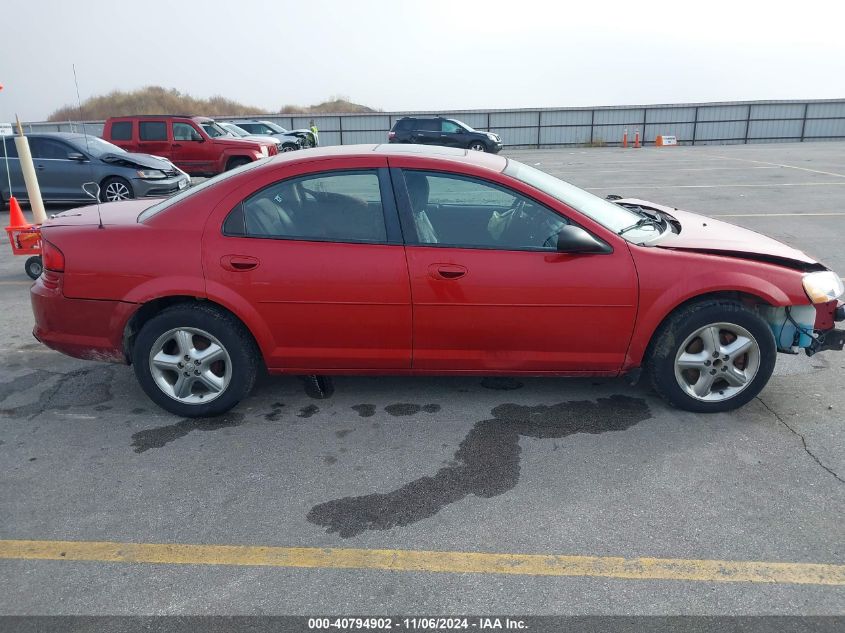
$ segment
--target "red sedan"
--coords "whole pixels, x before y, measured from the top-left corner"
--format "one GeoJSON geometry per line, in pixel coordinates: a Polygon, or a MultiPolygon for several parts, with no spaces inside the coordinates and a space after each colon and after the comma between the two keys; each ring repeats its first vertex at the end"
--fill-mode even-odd
{"type": "Polygon", "coordinates": [[[637,200],[604,200],[533,168],[499,156],[453,149],[379,145],[324,148],[259,160],[162,201],[129,201],[64,212],[42,226],[44,272],[31,289],[36,338],[51,348],[79,358],[132,364],[144,391],[161,407],[180,416],[208,416],[225,412],[248,395],[261,366],[273,373],[308,375],[338,374],[611,376],[647,374],[655,389],[673,405],[697,412],[725,411],[743,405],[759,393],[772,375],[777,351],[843,349],[845,332],[834,327],[844,316],[842,279],[806,254],[751,231],[676,209],[637,200]]]}

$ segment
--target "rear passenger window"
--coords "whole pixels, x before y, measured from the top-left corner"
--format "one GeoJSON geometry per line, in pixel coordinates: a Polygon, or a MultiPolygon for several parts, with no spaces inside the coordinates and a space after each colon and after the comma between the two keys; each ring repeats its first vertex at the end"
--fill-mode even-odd
{"type": "Polygon", "coordinates": [[[72,151],[70,147],[61,142],[52,139],[35,137],[30,140],[31,151],[33,158],[42,159],[67,159],[69,153],[72,151]]]}
{"type": "Polygon", "coordinates": [[[111,129],[111,140],[132,140],[132,121],[121,121],[119,122],[113,122],[111,129]]]}
{"type": "Polygon", "coordinates": [[[247,237],[325,241],[382,243],[387,241],[378,175],[376,170],[356,171],[328,172],[281,181],[261,190],[244,200],[242,207],[234,210],[224,224],[224,233],[235,233],[240,221],[236,217],[239,212],[243,214],[243,230],[247,237]]]}
{"type": "Polygon", "coordinates": [[[145,141],[167,141],[167,132],[166,123],[162,121],[141,121],[139,124],[139,139],[145,141]]]}

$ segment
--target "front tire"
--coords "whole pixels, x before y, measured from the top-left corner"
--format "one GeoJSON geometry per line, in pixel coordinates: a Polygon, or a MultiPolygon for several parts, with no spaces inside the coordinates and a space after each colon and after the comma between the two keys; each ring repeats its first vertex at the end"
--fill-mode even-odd
{"type": "Polygon", "coordinates": [[[656,333],[648,364],[648,372],[655,391],[674,406],[692,412],[709,413],[733,410],[752,400],[765,386],[773,373],[777,351],[774,336],[768,325],[755,313],[737,302],[721,300],[695,303],[680,310],[669,318],[656,333]]]}
{"type": "Polygon", "coordinates": [[[483,142],[479,141],[474,141],[469,144],[468,149],[475,151],[486,152],[487,148],[483,142]]]}
{"type": "Polygon", "coordinates": [[[113,202],[131,199],[135,197],[133,189],[130,183],[122,177],[111,177],[102,182],[100,197],[102,202],[113,202]]]}
{"type": "Polygon", "coordinates": [[[133,365],[138,381],[149,398],[166,411],[182,417],[207,417],[223,414],[249,395],[255,382],[259,363],[259,352],[247,329],[233,316],[210,306],[182,304],[167,308],[144,324],[135,341],[132,355],[133,365]]]}

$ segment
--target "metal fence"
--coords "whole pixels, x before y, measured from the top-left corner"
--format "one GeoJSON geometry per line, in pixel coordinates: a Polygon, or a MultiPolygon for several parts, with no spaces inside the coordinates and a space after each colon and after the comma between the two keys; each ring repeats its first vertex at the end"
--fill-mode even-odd
{"type": "MultiPolygon", "coordinates": [[[[317,124],[321,145],[329,145],[384,142],[395,120],[408,115],[435,115],[458,119],[475,128],[498,133],[507,147],[547,148],[569,146],[619,146],[626,129],[631,143],[638,130],[644,145],[654,144],[657,135],[675,135],[681,145],[727,144],[845,140],[845,99],[799,101],[760,101],[566,108],[405,112],[354,114],[332,114],[289,116],[279,115],[257,115],[253,118],[273,121],[288,129],[307,128],[312,120],[317,124]]],[[[92,121],[83,123],[24,123],[27,131],[85,131],[97,135],[102,134],[103,122],[92,121]]]]}

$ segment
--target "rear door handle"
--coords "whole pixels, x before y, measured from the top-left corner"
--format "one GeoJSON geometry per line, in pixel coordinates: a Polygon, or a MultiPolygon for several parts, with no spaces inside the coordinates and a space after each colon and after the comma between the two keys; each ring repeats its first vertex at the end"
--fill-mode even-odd
{"type": "Polygon", "coordinates": [[[227,270],[234,272],[244,272],[253,270],[259,266],[260,262],[258,259],[250,256],[234,255],[228,255],[221,257],[220,263],[222,267],[227,270]]]}
{"type": "Polygon", "coordinates": [[[433,278],[438,279],[452,280],[461,278],[467,274],[467,269],[463,266],[452,264],[447,264],[439,263],[437,264],[432,264],[429,268],[429,273],[433,278]]]}

